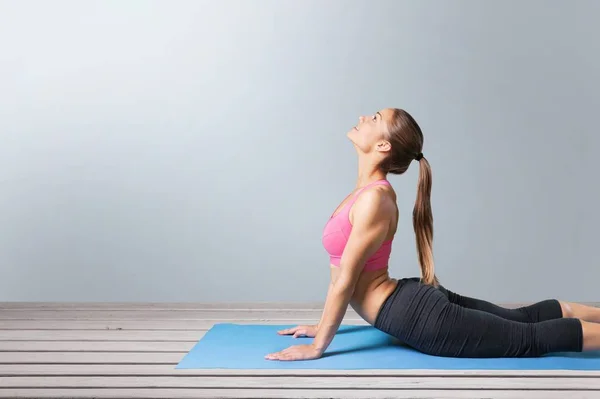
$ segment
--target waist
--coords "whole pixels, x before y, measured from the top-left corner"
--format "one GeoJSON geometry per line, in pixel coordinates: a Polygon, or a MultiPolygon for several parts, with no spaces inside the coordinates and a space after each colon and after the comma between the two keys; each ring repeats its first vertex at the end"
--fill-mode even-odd
{"type": "MultiPolygon", "coordinates": [[[[356,284],[353,295],[350,301],[350,305],[357,313],[362,318],[370,324],[373,324],[380,309],[384,302],[394,290],[396,286],[396,280],[389,277],[387,267],[371,271],[363,271],[360,276],[356,284]]],[[[332,273],[332,281],[336,280],[339,273],[339,267],[331,265],[332,273]]]]}

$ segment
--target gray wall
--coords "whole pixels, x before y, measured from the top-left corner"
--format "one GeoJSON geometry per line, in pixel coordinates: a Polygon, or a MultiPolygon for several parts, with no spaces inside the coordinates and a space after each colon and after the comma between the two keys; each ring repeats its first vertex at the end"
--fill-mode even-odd
{"type": "MultiPolygon", "coordinates": [[[[387,106],[406,108],[418,119],[426,136],[425,153],[432,165],[437,270],[445,285],[461,293],[504,302],[529,301],[552,297],[582,301],[598,301],[600,200],[597,160],[600,99],[600,3],[593,1],[325,1],[52,1],[5,1],[0,3],[0,301],[321,301],[328,281],[328,262],[319,237],[327,218],[356,182],[356,155],[344,134],[359,116],[387,106]]],[[[393,249],[391,275],[399,277],[419,274],[410,215],[415,197],[417,168],[412,167],[405,177],[389,176],[397,191],[402,217],[393,249]]]]}

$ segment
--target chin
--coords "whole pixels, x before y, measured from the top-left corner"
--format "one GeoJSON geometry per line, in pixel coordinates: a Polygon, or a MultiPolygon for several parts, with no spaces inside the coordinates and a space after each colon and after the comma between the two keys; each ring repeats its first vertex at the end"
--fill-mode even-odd
{"type": "Polygon", "coordinates": [[[351,139],[357,135],[358,133],[358,131],[354,128],[353,128],[346,133],[347,137],[351,139]]]}

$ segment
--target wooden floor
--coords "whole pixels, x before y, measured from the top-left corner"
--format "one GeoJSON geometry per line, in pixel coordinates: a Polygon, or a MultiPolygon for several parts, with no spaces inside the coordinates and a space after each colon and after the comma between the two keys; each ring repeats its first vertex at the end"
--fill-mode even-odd
{"type": "MultiPolygon", "coordinates": [[[[284,304],[226,305],[192,304],[0,303],[0,398],[370,398],[468,398],[561,399],[600,398],[600,371],[459,371],[437,370],[362,370],[358,371],[280,370],[273,372],[266,370],[175,370],[175,366],[215,322],[290,324],[316,323],[320,316],[319,304],[284,304]]],[[[347,311],[344,324],[366,324],[352,311],[347,311]]]]}

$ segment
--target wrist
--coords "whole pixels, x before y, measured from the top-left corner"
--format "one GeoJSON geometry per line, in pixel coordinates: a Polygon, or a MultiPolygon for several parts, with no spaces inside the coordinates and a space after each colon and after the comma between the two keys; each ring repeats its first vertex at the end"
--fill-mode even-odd
{"type": "Polygon", "coordinates": [[[323,332],[319,332],[315,337],[312,342],[312,346],[319,354],[323,354],[329,345],[329,343],[327,339],[320,335],[324,333],[323,332]]]}
{"type": "Polygon", "coordinates": [[[326,348],[322,345],[318,345],[318,344],[314,342],[311,344],[315,351],[320,355],[322,355],[325,351],[326,348]]]}

